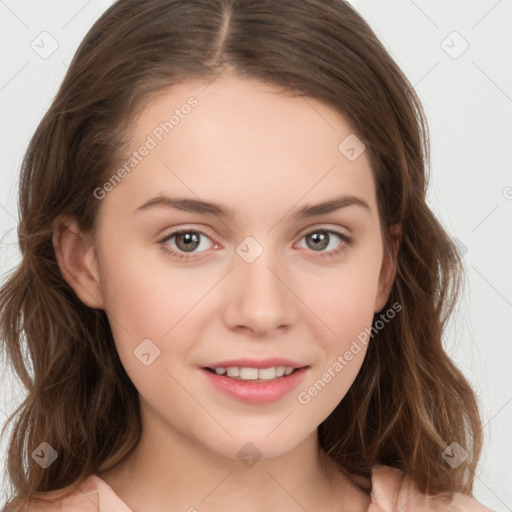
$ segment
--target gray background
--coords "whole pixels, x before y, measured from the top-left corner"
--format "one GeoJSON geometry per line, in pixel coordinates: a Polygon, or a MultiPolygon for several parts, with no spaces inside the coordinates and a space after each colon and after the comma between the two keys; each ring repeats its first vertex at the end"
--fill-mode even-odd
{"type": "MultiPolygon", "coordinates": [[[[512,510],[512,473],[509,460],[512,453],[512,442],[508,434],[512,423],[512,353],[509,320],[512,315],[512,248],[510,222],[512,218],[512,75],[510,65],[512,61],[512,2],[508,0],[384,0],[352,0],[353,4],[372,27],[414,85],[424,105],[431,132],[432,164],[429,203],[451,236],[456,238],[464,257],[468,280],[464,297],[449,327],[446,339],[446,348],[474,385],[479,398],[484,424],[485,442],[475,487],[475,496],[486,505],[499,511],[512,510]]],[[[96,19],[113,2],[106,0],[0,0],[0,200],[0,278],[20,260],[16,240],[17,213],[16,190],[20,163],[30,137],[55,95],[77,46],[96,19]],[[51,50],[59,45],[49,57],[42,52],[51,50]]],[[[20,389],[5,368],[1,374],[0,419],[2,425],[19,401],[20,389]]],[[[0,464],[4,464],[7,435],[0,446],[0,464]]]]}

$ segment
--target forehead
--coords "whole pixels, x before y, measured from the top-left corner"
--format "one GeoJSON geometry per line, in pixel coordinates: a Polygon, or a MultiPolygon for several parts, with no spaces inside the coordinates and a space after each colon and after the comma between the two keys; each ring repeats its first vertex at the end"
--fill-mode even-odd
{"type": "Polygon", "coordinates": [[[187,126],[192,125],[194,131],[207,136],[206,142],[226,133],[236,136],[232,145],[258,136],[260,144],[267,137],[269,143],[273,143],[269,136],[280,130],[280,140],[295,137],[310,138],[313,143],[318,136],[327,137],[326,144],[331,142],[335,144],[340,137],[354,133],[349,122],[331,106],[313,98],[304,96],[297,92],[284,90],[274,85],[261,82],[254,79],[241,78],[230,73],[224,73],[209,83],[197,80],[183,82],[161,90],[147,98],[141,108],[132,131],[133,139],[155,131],[157,139],[161,127],[165,135],[177,136],[180,132],[187,131],[187,126]],[[185,122],[188,117],[193,120],[185,122]]]}
{"type": "Polygon", "coordinates": [[[112,196],[124,194],[123,201],[139,203],[153,195],[170,191],[227,203],[236,211],[235,201],[246,206],[270,207],[269,202],[279,198],[279,207],[298,203],[303,196],[309,203],[345,193],[363,195],[368,203],[374,202],[373,174],[365,151],[360,152],[362,146],[349,122],[333,108],[313,98],[294,96],[268,84],[223,73],[211,83],[196,81],[184,82],[161,91],[145,102],[132,127],[129,153],[125,163],[131,159],[130,171],[112,196]],[[346,152],[348,146],[356,147],[356,159],[346,152]],[[135,162],[132,152],[139,153],[145,146],[144,155],[135,162]]]}

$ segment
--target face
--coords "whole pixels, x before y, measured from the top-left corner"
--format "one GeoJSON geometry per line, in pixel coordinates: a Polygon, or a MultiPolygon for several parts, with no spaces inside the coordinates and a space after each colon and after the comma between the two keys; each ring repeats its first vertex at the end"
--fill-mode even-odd
{"type": "Polygon", "coordinates": [[[164,91],[145,105],[132,130],[131,146],[136,155],[128,155],[124,171],[96,192],[102,205],[94,244],[90,249],[89,267],[92,278],[75,289],[85,303],[106,310],[121,360],[139,393],[144,412],[174,433],[185,436],[219,454],[233,458],[249,441],[267,458],[288,452],[313,433],[346,394],[363,362],[366,344],[353,341],[372,325],[373,314],[385,306],[393,275],[383,253],[375,185],[367,153],[354,144],[353,131],[348,122],[331,108],[311,98],[293,98],[267,85],[225,74],[210,84],[189,81],[164,91]],[[310,207],[342,198],[334,208],[310,207]]]}

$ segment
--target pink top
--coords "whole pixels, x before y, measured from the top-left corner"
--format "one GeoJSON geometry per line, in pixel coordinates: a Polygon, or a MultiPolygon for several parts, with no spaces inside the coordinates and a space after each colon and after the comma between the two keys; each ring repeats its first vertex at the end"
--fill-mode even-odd
{"type": "MultiPolygon", "coordinates": [[[[473,497],[459,493],[455,495],[453,500],[448,504],[415,492],[414,486],[405,478],[400,470],[387,466],[380,465],[374,467],[372,474],[372,500],[367,512],[495,512],[480,503],[473,497]]],[[[80,485],[80,489],[73,494],[57,503],[52,504],[36,503],[32,500],[28,512],[133,512],[120,498],[106,482],[96,475],[90,475],[80,485]]]]}

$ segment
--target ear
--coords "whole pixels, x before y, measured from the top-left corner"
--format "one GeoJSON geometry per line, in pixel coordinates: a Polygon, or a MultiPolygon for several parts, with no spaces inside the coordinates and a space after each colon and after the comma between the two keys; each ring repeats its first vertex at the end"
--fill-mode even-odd
{"type": "Polygon", "coordinates": [[[103,301],[96,256],[95,249],[90,236],[87,236],[81,232],[75,218],[68,216],[58,216],[53,223],[53,235],[52,239],[57,261],[64,278],[84,304],[95,309],[103,309],[103,301]]]}
{"type": "Polygon", "coordinates": [[[389,297],[392,288],[396,273],[396,266],[397,256],[402,236],[402,227],[400,223],[392,225],[389,229],[392,243],[391,244],[391,254],[385,253],[384,255],[379,278],[378,292],[375,300],[374,313],[380,312],[384,307],[389,297]]]}

